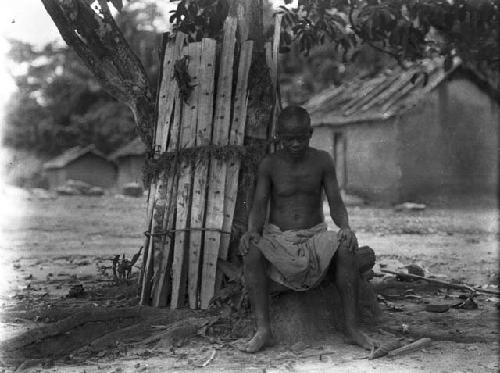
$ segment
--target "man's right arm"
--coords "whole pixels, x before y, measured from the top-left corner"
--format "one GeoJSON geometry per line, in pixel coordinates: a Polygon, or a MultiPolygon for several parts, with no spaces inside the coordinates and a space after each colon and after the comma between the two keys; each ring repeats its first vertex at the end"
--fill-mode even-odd
{"type": "Polygon", "coordinates": [[[270,166],[271,161],[269,157],[266,157],[260,164],[258,169],[257,182],[252,206],[249,215],[247,232],[241,237],[240,250],[243,255],[247,253],[250,241],[256,242],[260,238],[267,214],[267,206],[269,199],[271,187],[271,164],[270,166]]]}

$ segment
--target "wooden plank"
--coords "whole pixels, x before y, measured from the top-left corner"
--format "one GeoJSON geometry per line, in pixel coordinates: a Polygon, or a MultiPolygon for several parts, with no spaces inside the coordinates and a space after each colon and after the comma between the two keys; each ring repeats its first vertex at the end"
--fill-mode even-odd
{"type": "MultiPolygon", "coordinates": [[[[233,80],[234,51],[236,38],[236,28],[237,22],[234,17],[228,17],[225,22],[222,50],[220,61],[219,77],[217,84],[217,92],[212,141],[213,145],[226,145],[228,141],[230,122],[231,96],[233,80]]],[[[221,230],[223,223],[223,213],[224,193],[226,174],[226,163],[219,159],[212,158],[210,162],[209,180],[205,226],[208,228],[221,230]]],[[[221,237],[221,232],[206,230],[205,234],[202,273],[202,281],[200,298],[201,308],[206,309],[214,294],[215,289],[216,267],[221,237]]]]}
{"type": "MultiPolygon", "coordinates": [[[[169,68],[169,93],[166,98],[165,110],[166,110],[170,113],[174,113],[175,111],[174,105],[179,96],[179,89],[178,84],[175,84],[174,75],[174,64],[182,55],[182,53],[187,37],[184,33],[178,31],[176,38],[174,52],[171,60],[167,61],[169,68]]],[[[175,127],[173,132],[171,131],[175,119],[175,115],[172,117],[168,117],[170,126],[167,131],[163,132],[163,139],[162,144],[164,144],[165,148],[161,147],[163,151],[173,151],[177,149],[178,139],[178,134],[175,127]]]]}
{"type": "MultiPolygon", "coordinates": [[[[153,305],[158,307],[167,305],[167,299],[170,292],[171,277],[170,272],[172,265],[172,253],[173,239],[169,235],[163,236],[162,253],[162,263],[158,272],[157,283],[153,298],[153,305]]],[[[163,222],[162,231],[165,232],[173,228],[175,217],[175,208],[177,201],[177,188],[178,182],[176,161],[169,171],[169,177],[167,180],[166,195],[165,217],[163,222]]],[[[174,101],[174,114],[171,127],[170,136],[167,149],[167,152],[177,151],[180,133],[180,126],[182,106],[182,100],[179,96],[177,90],[177,95],[174,101]]]]}
{"type": "MultiPolygon", "coordinates": [[[[159,97],[159,113],[158,128],[163,127],[164,129],[161,134],[160,154],[166,151],[176,151],[178,142],[179,128],[180,110],[176,110],[176,102],[179,102],[179,90],[178,86],[174,80],[174,71],[173,67],[176,60],[179,59],[185,40],[185,34],[178,33],[171,52],[167,55],[168,59],[165,60],[163,65],[165,70],[163,76],[165,83],[166,91],[161,91],[159,97]]],[[[154,232],[163,232],[172,225],[171,208],[172,191],[175,173],[170,172],[167,176],[164,171],[160,171],[157,189],[157,202],[155,210],[155,217],[152,224],[154,232]]],[[[157,236],[153,238],[153,244],[152,251],[154,255],[153,262],[154,276],[152,280],[153,306],[166,305],[166,297],[162,300],[160,293],[160,283],[165,280],[165,270],[168,265],[170,242],[163,236],[157,236]]]]}
{"type": "MultiPolygon", "coordinates": [[[[274,105],[273,109],[271,127],[270,135],[273,140],[276,135],[276,128],[277,120],[281,107],[279,91],[279,73],[278,69],[279,65],[279,55],[280,35],[282,18],[283,14],[276,14],[275,19],[274,30],[271,50],[266,50],[266,61],[270,69],[270,73],[273,86],[274,105]],[[270,54],[270,57],[267,55],[270,54]]],[[[269,148],[271,152],[275,152],[275,145],[271,144],[269,148]]]]}
{"type": "MultiPolygon", "coordinates": [[[[277,84],[278,84],[273,75],[278,70],[274,68],[273,53],[273,45],[270,41],[265,44],[266,59],[266,63],[270,70],[271,79],[273,83],[273,94],[275,101],[273,109],[270,134],[270,138],[274,139],[276,135],[276,127],[277,119],[279,112],[279,108],[278,101],[279,99],[277,93],[277,84]]],[[[272,142],[269,146],[270,153],[275,151],[275,146],[272,142]]]]}
{"type": "MultiPolygon", "coordinates": [[[[190,148],[195,145],[197,121],[198,99],[200,90],[199,79],[199,70],[201,55],[201,42],[191,43],[185,49],[185,53],[188,57],[188,73],[191,78],[191,85],[194,87],[187,101],[183,103],[180,136],[180,148],[190,148]]],[[[189,233],[186,231],[178,231],[175,235],[172,269],[172,288],[170,308],[174,309],[182,306],[184,301],[184,296],[186,292],[186,283],[187,275],[185,268],[187,264],[184,260],[187,256],[189,239],[189,233]]],[[[191,160],[181,160],[179,165],[178,176],[176,228],[181,230],[189,228],[189,214],[191,206],[192,176],[193,169],[191,160]]]]}
{"type": "MultiPolygon", "coordinates": [[[[213,108],[214,80],[216,57],[216,40],[205,38],[202,42],[201,60],[199,74],[199,79],[200,89],[198,105],[198,122],[196,134],[196,146],[206,146],[211,143],[213,108]]],[[[205,157],[200,157],[196,159],[194,174],[193,190],[190,227],[203,227],[205,212],[206,192],[208,173],[209,159],[205,157]]],[[[202,246],[203,235],[202,231],[192,230],[190,237],[189,261],[188,274],[188,295],[190,307],[194,309],[198,307],[198,300],[200,261],[202,246]]]]}
{"type": "MultiPolygon", "coordinates": [[[[154,192],[156,188],[155,184],[156,180],[152,180],[149,188],[147,202],[147,208],[145,226],[147,231],[151,230],[152,219],[154,203],[154,192]]],[[[138,279],[139,291],[139,297],[142,293],[143,279],[145,274],[147,263],[150,236],[146,236],[143,244],[144,252],[140,272],[138,279]]],[[[164,34],[162,39],[161,58],[161,64],[163,67],[165,59],[168,59],[171,51],[171,45],[168,47],[164,34]]],[[[160,92],[166,91],[165,82],[163,71],[161,71],[156,100],[157,100],[157,108],[159,105],[160,92]]],[[[155,128],[155,138],[153,139],[152,148],[150,150],[154,151],[155,145],[159,143],[161,131],[156,124],[155,128]]],[[[155,122],[157,125],[158,119],[162,116],[159,112],[155,122]]],[[[142,302],[148,302],[143,298],[141,296],[141,304],[145,304],[142,302]]]]}
{"type": "Polygon", "coordinates": [[[280,37],[281,25],[283,14],[275,14],[275,20],[273,37],[272,44],[272,64],[268,67],[270,67],[271,79],[272,79],[274,92],[277,93],[278,89],[278,67],[279,51],[280,37]]]}
{"type": "Polygon", "coordinates": [[[274,90],[274,85],[273,74],[271,70],[272,68],[273,62],[272,43],[270,42],[266,42],[264,48],[265,48],[266,62],[266,63],[270,70],[271,80],[273,84],[273,92],[274,90]]]}
{"type": "MultiPolygon", "coordinates": [[[[169,236],[163,236],[162,257],[162,263],[159,270],[157,278],[157,282],[153,296],[153,306],[158,307],[162,307],[167,306],[167,301],[171,288],[171,278],[170,273],[172,265],[172,253],[173,239],[169,236]]],[[[176,171],[172,170],[172,177],[168,178],[167,191],[167,200],[168,202],[165,209],[165,217],[163,223],[162,231],[164,232],[172,229],[175,216],[175,208],[177,197],[177,178],[176,171]]]]}
{"type": "MultiPolygon", "coordinates": [[[[167,149],[167,137],[172,127],[172,119],[175,99],[178,94],[178,87],[173,80],[173,67],[175,60],[179,58],[179,52],[185,38],[184,34],[179,33],[174,44],[170,47],[171,51],[167,54],[163,64],[165,70],[162,75],[162,84],[160,89],[164,86],[164,90],[159,92],[159,112],[157,126],[157,134],[156,139],[161,142],[155,146],[162,155],[167,149]]],[[[164,224],[165,206],[169,197],[166,188],[169,178],[163,171],[159,173],[155,193],[155,204],[153,214],[153,219],[151,225],[151,231],[153,234],[161,231],[164,224]]],[[[150,254],[148,263],[154,274],[151,278],[149,290],[145,288],[145,297],[148,292],[153,294],[153,304],[156,290],[161,269],[163,265],[163,252],[164,238],[161,236],[152,236],[149,243],[149,252],[150,254]]]]}
{"type": "MultiPolygon", "coordinates": [[[[165,135],[169,132],[170,126],[170,119],[175,92],[177,85],[171,83],[173,75],[173,63],[176,57],[176,46],[184,42],[184,36],[181,32],[177,37],[175,42],[166,45],[162,63],[162,78],[159,89],[158,98],[158,115],[153,146],[155,152],[163,153],[167,147],[165,135]]],[[[149,304],[153,279],[153,275],[156,275],[162,259],[158,257],[159,250],[154,250],[158,244],[159,238],[151,236],[145,239],[144,248],[145,251],[143,263],[144,274],[141,277],[142,284],[141,291],[141,304],[149,304]]],[[[146,226],[151,233],[157,232],[163,218],[162,213],[165,201],[162,198],[163,194],[164,175],[160,173],[157,180],[153,181],[150,187],[148,198],[148,206],[146,226]]]]}
{"type": "Polygon", "coordinates": [[[235,7],[235,11],[238,24],[237,23],[238,35],[239,39],[238,40],[239,43],[242,43],[248,39],[249,29],[249,25],[247,20],[248,14],[248,10],[246,4],[240,2],[236,2],[235,7]]]}
{"type": "Polygon", "coordinates": [[[167,44],[163,60],[162,69],[162,80],[160,84],[160,90],[158,96],[158,118],[156,126],[155,146],[165,144],[163,151],[165,151],[166,145],[165,137],[168,133],[170,129],[170,115],[172,111],[172,105],[173,99],[172,90],[174,90],[176,85],[172,84],[173,68],[176,57],[176,47],[177,41],[181,41],[182,37],[177,37],[176,42],[167,44]]]}
{"type": "MultiPolygon", "coordinates": [[[[245,128],[248,98],[248,75],[252,59],[253,45],[253,41],[248,41],[243,43],[241,50],[238,72],[238,78],[234,100],[233,109],[233,118],[229,138],[229,145],[243,145],[245,132],[245,128]]],[[[224,197],[224,217],[222,229],[225,232],[230,232],[233,220],[237,193],[238,189],[238,179],[241,162],[240,159],[235,158],[228,161],[224,197]]],[[[222,234],[219,255],[220,258],[226,260],[227,258],[231,235],[229,234],[222,234]]]]}
{"type": "MultiPolygon", "coordinates": [[[[144,254],[141,269],[140,280],[141,278],[140,289],[141,287],[140,298],[140,305],[149,305],[149,288],[152,275],[152,254],[150,251],[150,244],[151,240],[150,237],[146,237],[144,243],[144,254]]],[[[152,226],[152,220],[155,197],[156,183],[152,182],[150,186],[148,197],[148,203],[146,217],[146,221],[145,225],[147,231],[150,231],[152,226]]]]}

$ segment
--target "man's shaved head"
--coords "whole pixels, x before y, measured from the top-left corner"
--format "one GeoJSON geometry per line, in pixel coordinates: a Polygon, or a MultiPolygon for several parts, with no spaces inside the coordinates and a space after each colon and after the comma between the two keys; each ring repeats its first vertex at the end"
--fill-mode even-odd
{"type": "Polygon", "coordinates": [[[310,117],[307,111],[303,108],[299,106],[293,105],[285,108],[279,115],[277,122],[277,132],[280,133],[287,132],[306,131],[310,131],[311,127],[311,122],[310,117]]]}

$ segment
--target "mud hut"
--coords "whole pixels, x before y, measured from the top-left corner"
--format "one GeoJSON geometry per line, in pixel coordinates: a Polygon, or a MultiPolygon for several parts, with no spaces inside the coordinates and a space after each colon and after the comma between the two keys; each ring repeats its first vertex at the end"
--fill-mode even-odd
{"type": "Polygon", "coordinates": [[[442,59],[415,62],[402,69],[387,70],[374,77],[366,78],[359,77],[342,85],[327,89],[312,98],[304,105],[311,114],[314,131],[311,145],[330,152],[335,160],[339,183],[347,192],[357,194],[372,200],[391,202],[406,200],[417,200],[424,201],[445,195],[482,195],[496,192],[498,176],[498,127],[500,111],[497,76],[494,82],[479,75],[456,59],[451,69],[445,72],[442,59]]]}
{"type": "Polygon", "coordinates": [[[48,180],[49,188],[53,189],[64,184],[68,180],[78,180],[83,181],[91,185],[106,188],[110,188],[114,186],[116,181],[117,169],[116,165],[103,154],[95,149],[95,145],[91,145],[84,147],[78,146],[68,149],[60,155],[50,160],[44,164],[43,168],[48,180]]]}
{"type": "Polygon", "coordinates": [[[142,173],[146,151],[146,147],[142,140],[138,137],[120,148],[110,155],[110,159],[116,163],[118,167],[117,186],[120,188],[129,183],[137,183],[142,186],[142,179],[143,171],[142,173]]]}

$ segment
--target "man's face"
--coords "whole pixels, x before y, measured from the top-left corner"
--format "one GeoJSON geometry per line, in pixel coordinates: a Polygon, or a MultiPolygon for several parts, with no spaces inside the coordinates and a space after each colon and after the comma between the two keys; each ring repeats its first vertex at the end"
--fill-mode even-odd
{"type": "Polygon", "coordinates": [[[291,122],[283,126],[278,130],[277,136],[279,141],[282,146],[284,151],[289,154],[293,158],[298,159],[302,158],[305,154],[309,146],[309,142],[312,134],[312,129],[308,126],[304,124],[300,123],[295,123],[291,122]]]}

